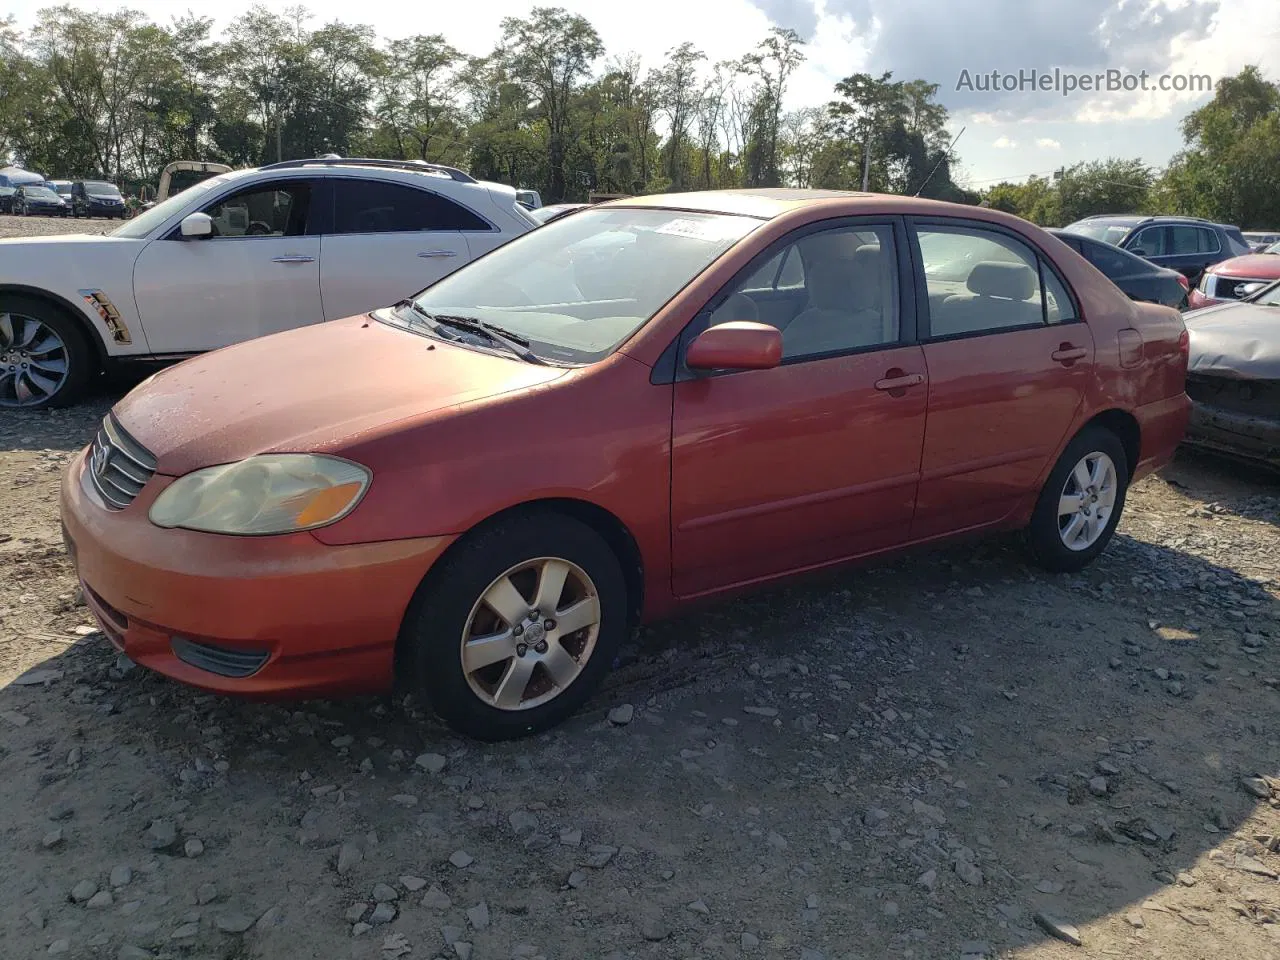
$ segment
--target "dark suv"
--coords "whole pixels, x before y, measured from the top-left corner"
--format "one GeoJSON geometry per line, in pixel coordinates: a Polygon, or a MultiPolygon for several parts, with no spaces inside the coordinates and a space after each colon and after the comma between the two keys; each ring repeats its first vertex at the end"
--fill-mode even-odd
{"type": "Polygon", "coordinates": [[[1177,270],[1195,284],[1206,267],[1221,261],[1248,253],[1250,249],[1239,228],[1198,218],[1167,216],[1146,217],[1137,215],[1097,215],[1080,220],[1065,227],[1065,231],[1115,245],[1161,266],[1177,270]]]}
{"type": "Polygon", "coordinates": [[[78,217],[103,217],[124,219],[126,211],[125,201],[115,184],[103,181],[75,181],[71,187],[71,195],[72,215],[78,217]]]}

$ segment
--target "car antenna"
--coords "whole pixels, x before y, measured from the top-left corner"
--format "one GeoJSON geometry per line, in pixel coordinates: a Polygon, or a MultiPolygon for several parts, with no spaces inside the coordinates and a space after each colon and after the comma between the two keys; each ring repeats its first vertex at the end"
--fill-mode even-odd
{"type": "Polygon", "coordinates": [[[943,155],[935,165],[919,188],[913,195],[913,197],[919,197],[922,191],[945,160],[949,159],[952,150],[958,140],[967,127],[963,126],[957,134],[943,155]]]}

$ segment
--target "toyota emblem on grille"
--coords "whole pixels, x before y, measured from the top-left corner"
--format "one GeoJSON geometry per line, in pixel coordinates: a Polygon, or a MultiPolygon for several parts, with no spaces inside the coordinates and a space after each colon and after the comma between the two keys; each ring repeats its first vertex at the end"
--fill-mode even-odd
{"type": "Polygon", "coordinates": [[[98,478],[102,478],[105,473],[109,463],[110,451],[105,445],[99,445],[94,448],[91,455],[91,459],[90,468],[93,475],[98,478]]]}

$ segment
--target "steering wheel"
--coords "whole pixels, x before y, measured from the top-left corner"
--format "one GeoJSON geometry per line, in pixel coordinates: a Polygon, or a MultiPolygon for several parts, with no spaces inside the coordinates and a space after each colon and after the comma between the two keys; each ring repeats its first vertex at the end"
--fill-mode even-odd
{"type": "Polygon", "coordinates": [[[252,221],[246,231],[246,235],[255,236],[260,236],[269,235],[273,232],[269,224],[261,221],[252,221]]]}

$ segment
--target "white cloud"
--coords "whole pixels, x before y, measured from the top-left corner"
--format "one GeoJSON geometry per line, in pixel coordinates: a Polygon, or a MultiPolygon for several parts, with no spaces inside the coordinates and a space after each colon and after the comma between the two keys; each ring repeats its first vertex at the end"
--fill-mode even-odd
{"type": "Polygon", "coordinates": [[[1001,136],[992,143],[993,146],[999,149],[1011,149],[1017,147],[1017,141],[1011,139],[1006,136],[1001,136]]]}
{"type": "Polygon", "coordinates": [[[1035,145],[1044,149],[1056,150],[1061,148],[1061,143],[1055,139],[1047,137],[1036,138],[1035,145]]]}

